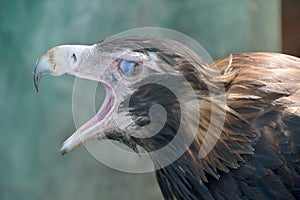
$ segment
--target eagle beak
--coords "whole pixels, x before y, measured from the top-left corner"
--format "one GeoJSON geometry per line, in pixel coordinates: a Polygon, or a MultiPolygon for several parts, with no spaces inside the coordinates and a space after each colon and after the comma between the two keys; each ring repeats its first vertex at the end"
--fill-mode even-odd
{"type": "MultiPolygon", "coordinates": [[[[84,74],[84,69],[86,69],[85,62],[90,53],[93,46],[77,45],[64,45],[55,47],[44,54],[39,60],[34,70],[33,81],[34,79],[34,85],[37,91],[39,91],[39,83],[42,76],[45,75],[60,76],[66,74],[75,76],[81,78],[91,79],[89,74],[84,74]]],[[[106,125],[103,122],[108,115],[111,111],[114,105],[114,96],[112,88],[107,84],[105,84],[106,96],[104,101],[97,114],[80,128],[71,136],[64,142],[60,151],[61,154],[64,154],[76,148],[89,139],[98,138],[103,137],[98,133],[105,129],[106,125]]]]}
{"type": "Polygon", "coordinates": [[[82,58],[84,58],[83,54],[86,54],[86,50],[90,48],[91,48],[91,46],[81,45],[62,45],[53,48],[48,51],[39,59],[35,68],[33,77],[34,81],[34,85],[36,90],[39,91],[39,83],[42,76],[45,75],[60,76],[65,74],[74,75],[75,75],[80,63],[82,62],[82,58]]]}

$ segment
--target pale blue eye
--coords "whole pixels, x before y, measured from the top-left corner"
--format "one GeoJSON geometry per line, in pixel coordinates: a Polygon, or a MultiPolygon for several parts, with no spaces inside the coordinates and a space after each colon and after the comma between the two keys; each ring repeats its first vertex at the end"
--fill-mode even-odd
{"type": "Polygon", "coordinates": [[[122,60],[119,65],[121,70],[124,75],[129,76],[135,75],[137,71],[137,69],[136,69],[138,65],[138,63],[132,61],[122,60]]]}

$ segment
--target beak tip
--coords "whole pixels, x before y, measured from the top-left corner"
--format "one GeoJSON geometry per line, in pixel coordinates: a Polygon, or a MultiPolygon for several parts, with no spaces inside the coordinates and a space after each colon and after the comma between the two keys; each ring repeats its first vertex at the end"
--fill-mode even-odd
{"type": "MultiPolygon", "coordinates": [[[[73,141],[69,139],[65,141],[62,145],[61,149],[59,151],[62,156],[66,154],[76,148],[78,145],[75,146],[72,142],[73,141]]],[[[72,139],[72,136],[71,137],[72,139]]]]}
{"type": "Polygon", "coordinates": [[[66,148],[62,147],[59,151],[62,156],[66,154],[68,152],[66,148]]]}
{"type": "Polygon", "coordinates": [[[38,93],[39,91],[39,83],[41,76],[39,73],[38,74],[35,68],[33,78],[35,88],[38,93]]]}
{"type": "Polygon", "coordinates": [[[64,155],[80,146],[83,142],[83,141],[80,137],[78,133],[79,132],[76,132],[68,138],[62,145],[61,149],[59,151],[61,155],[64,155]]]}
{"type": "Polygon", "coordinates": [[[59,151],[59,152],[62,156],[66,154],[68,152],[63,149],[60,150],[59,151]]]}
{"type": "Polygon", "coordinates": [[[35,89],[38,94],[39,91],[39,87],[37,86],[35,86],[35,89]]]}

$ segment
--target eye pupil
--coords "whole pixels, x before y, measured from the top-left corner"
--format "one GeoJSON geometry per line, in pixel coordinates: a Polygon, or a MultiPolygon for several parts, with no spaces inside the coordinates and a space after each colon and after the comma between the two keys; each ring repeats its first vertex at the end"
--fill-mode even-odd
{"type": "Polygon", "coordinates": [[[127,76],[130,76],[135,75],[136,69],[136,68],[138,65],[138,63],[130,61],[124,60],[123,59],[120,63],[120,68],[123,74],[127,76]]]}

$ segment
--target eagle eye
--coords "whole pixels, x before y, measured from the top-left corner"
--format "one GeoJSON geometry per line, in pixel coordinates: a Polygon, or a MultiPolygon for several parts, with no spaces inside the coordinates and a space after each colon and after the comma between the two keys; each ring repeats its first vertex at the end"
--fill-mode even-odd
{"type": "Polygon", "coordinates": [[[128,77],[136,75],[139,71],[139,64],[136,62],[124,60],[121,60],[121,62],[119,64],[120,71],[126,76],[128,76],[128,77]]]}

